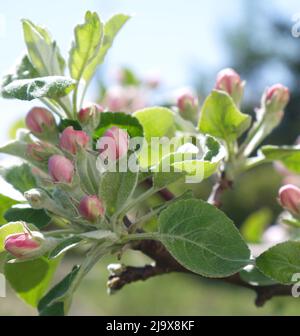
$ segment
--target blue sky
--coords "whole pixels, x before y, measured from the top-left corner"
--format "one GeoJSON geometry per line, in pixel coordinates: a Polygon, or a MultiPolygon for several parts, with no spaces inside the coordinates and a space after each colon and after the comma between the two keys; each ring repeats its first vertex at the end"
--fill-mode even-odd
{"type": "MultiPolygon", "coordinates": [[[[168,84],[175,86],[188,85],[191,79],[191,69],[193,64],[198,64],[207,69],[217,69],[223,66],[226,58],[221,40],[223,25],[229,26],[242,18],[241,12],[243,0],[228,0],[224,1],[214,0],[205,1],[199,0],[87,0],[54,0],[50,1],[30,0],[23,1],[11,0],[0,3],[0,40],[1,46],[0,73],[4,74],[24,49],[20,19],[26,17],[49,28],[52,34],[57,40],[64,54],[67,54],[73,34],[73,28],[77,23],[82,22],[84,13],[88,9],[98,11],[104,20],[116,12],[122,12],[135,15],[120,34],[112,50],[108,55],[107,68],[113,68],[119,65],[126,65],[133,66],[138,72],[143,73],[153,69],[159,71],[168,84]]],[[[5,139],[9,125],[15,120],[26,113],[32,103],[0,100],[0,142],[5,139]]],[[[265,0],[264,5],[270,11],[274,11],[274,15],[283,15],[289,20],[295,12],[300,12],[300,5],[298,0],[265,0]]]]}

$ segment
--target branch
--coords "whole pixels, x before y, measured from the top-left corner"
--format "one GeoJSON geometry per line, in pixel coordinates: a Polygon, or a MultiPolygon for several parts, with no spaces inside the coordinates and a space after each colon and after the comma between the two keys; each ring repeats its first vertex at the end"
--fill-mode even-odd
{"type": "MultiPolygon", "coordinates": [[[[185,268],[175,260],[161,243],[157,241],[144,240],[133,244],[133,249],[140,251],[155,261],[155,266],[149,265],[142,267],[132,267],[130,266],[124,267],[120,273],[111,275],[109,278],[108,285],[109,289],[113,291],[120,289],[126,285],[140,280],[144,281],[152,277],[173,272],[177,272],[198,275],[190,271],[185,268]]],[[[238,273],[226,278],[214,279],[216,281],[222,281],[234,285],[252,290],[256,293],[256,298],[255,303],[257,307],[261,307],[269,300],[276,296],[291,296],[291,286],[281,285],[255,286],[248,283],[243,280],[238,273]]]]}

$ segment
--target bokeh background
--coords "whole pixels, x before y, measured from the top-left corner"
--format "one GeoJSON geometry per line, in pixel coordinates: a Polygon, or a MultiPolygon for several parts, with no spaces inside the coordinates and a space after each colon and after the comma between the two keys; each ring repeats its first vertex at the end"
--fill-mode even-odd
{"type": "MultiPolygon", "coordinates": [[[[264,88],[278,82],[289,86],[292,96],[283,123],[265,142],[275,144],[293,144],[300,133],[300,39],[292,35],[293,19],[300,11],[299,0],[252,1],[232,0],[219,1],[181,0],[85,0],[53,0],[49,2],[34,0],[19,1],[12,0],[0,3],[0,41],[1,45],[0,74],[6,74],[24,48],[20,19],[24,17],[48,27],[64,54],[68,52],[73,35],[73,27],[83,20],[86,9],[97,11],[104,20],[118,12],[135,14],[119,35],[104,64],[97,75],[89,93],[89,100],[98,99],[103,84],[108,85],[114,82],[118,68],[127,67],[140,76],[157,76],[162,84],[155,96],[155,102],[162,103],[176,89],[187,86],[193,87],[198,93],[200,98],[208,94],[214,84],[216,74],[222,67],[234,67],[247,82],[246,93],[243,110],[251,114],[258,105],[264,88]]],[[[71,313],[75,315],[284,315],[300,315],[300,299],[286,298],[276,298],[259,309],[254,306],[254,294],[250,291],[185,275],[172,274],[131,285],[111,296],[107,295],[105,285],[108,275],[105,265],[116,260],[110,258],[101,262],[84,281],[76,296],[71,313]]],[[[240,227],[252,212],[264,213],[269,226],[274,223],[280,211],[276,201],[276,194],[283,177],[271,166],[266,165],[244,175],[235,183],[235,189],[227,193],[224,199],[224,210],[240,227]]],[[[12,125],[21,124],[24,116],[32,104],[0,99],[0,142],[7,141],[12,134],[12,125]]],[[[7,298],[0,298],[0,315],[30,315],[36,312],[18,300],[9,289],[7,298]]],[[[80,260],[78,255],[69,256],[61,267],[58,278],[80,260]]],[[[212,183],[208,181],[193,188],[198,197],[207,197],[212,183]]],[[[125,262],[137,265],[146,261],[137,253],[125,256],[125,262]]],[[[187,186],[178,185],[173,188],[181,191],[187,186]]],[[[10,191],[5,187],[5,194],[10,191]]]]}

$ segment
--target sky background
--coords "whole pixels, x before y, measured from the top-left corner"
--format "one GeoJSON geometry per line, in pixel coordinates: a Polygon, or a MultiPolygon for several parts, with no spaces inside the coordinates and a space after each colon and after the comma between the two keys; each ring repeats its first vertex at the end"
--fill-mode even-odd
{"type": "MultiPolygon", "coordinates": [[[[0,74],[5,74],[24,50],[24,46],[20,18],[27,18],[48,28],[57,41],[64,55],[67,55],[73,35],[73,29],[75,25],[82,22],[85,11],[89,9],[98,12],[104,21],[115,13],[121,12],[134,15],[119,35],[114,46],[109,53],[105,66],[108,74],[119,65],[126,65],[132,67],[141,74],[151,71],[159,72],[168,87],[178,87],[191,84],[193,73],[193,66],[197,65],[207,70],[217,71],[222,67],[231,65],[226,63],[227,57],[224,46],[221,41],[223,30],[243,19],[242,5],[245,0],[227,0],[222,2],[218,0],[203,1],[199,0],[87,0],[54,0],[50,1],[30,0],[23,1],[11,0],[0,2],[0,41],[1,45],[0,68],[0,74]]],[[[12,122],[25,115],[28,110],[33,103],[27,103],[0,99],[0,141],[4,141],[7,137],[8,129],[12,122]]],[[[300,2],[295,0],[264,0],[264,6],[267,11],[284,17],[293,24],[291,19],[294,14],[300,12],[300,2]]],[[[253,26],[253,34],[258,33],[253,26]]]]}

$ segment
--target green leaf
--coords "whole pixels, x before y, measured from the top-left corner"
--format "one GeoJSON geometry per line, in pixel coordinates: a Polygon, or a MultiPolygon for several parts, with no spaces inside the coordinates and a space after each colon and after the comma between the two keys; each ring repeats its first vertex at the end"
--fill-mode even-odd
{"type": "Polygon", "coordinates": [[[48,31],[41,27],[28,20],[23,20],[23,29],[25,42],[27,46],[28,55],[32,64],[39,74],[40,76],[57,75],[64,75],[65,62],[62,57],[60,53],[59,49],[55,41],[53,41],[48,31]]]}
{"type": "Polygon", "coordinates": [[[28,304],[34,307],[37,307],[38,303],[48,289],[53,277],[59,262],[59,259],[53,260],[49,260],[45,257],[37,259],[28,261],[12,263],[5,263],[5,277],[21,299],[22,299],[28,304]]]}
{"type": "Polygon", "coordinates": [[[256,264],[258,268],[263,274],[272,279],[284,284],[292,284],[293,282],[292,278],[295,273],[300,273],[300,241],[288,241],[272,247],[268,250],[261,254],[256,260],[256,264]]]}
{"type": "MultiPolygon", "coordinates": [[[[0,253],[4,251],[5,250],[4,245],[6,237],[11,234],[19,233],[23,233],[24,231],[24,225],[20,222],[13,222],[1,226],[0,229],[0,253]]],[[[30,223],[28,226],[30,230],[36,231],[37,229],[34,225],[30,225],[30,223]]]]}
{"type": "Polygon", "coordinates": [[[31,171],[31,169],[29,165],[25,163],[22,164],[17,166],[12,166],[8,168],[4,169],[1,170],[1,176],[17,190],[21,192],[22,194],[27,191],[36,187],[37,187],[36,179],[35,178],[31,171]]]}
{"type": "Polygon", "coordinates": [[[233,223],[223,212],[211,205],[201,200],[186,200],[173,203],[165,210],[161,214],[159,218],[159,229],[160,239],[175,259],[188,269],[203,276],[216,278],[229,276],[239,271],[249,263],[250,255],[250,251],[233,223]]]}
{"type": "Polygon", "coordinates": [[[183,172],[155,172],[153,178],[153,187],[156,189],[161,189],[177,181],[185,176],[185,173],[183,172]]]}
{"type": "Polygon", "coordinates": [[[68,291],[70,288],[80,269],[80,266],[75,266],[71,272],[62,280],[51,289],[40,301],[38,305],[38,311],[41,316],[50,315],[64,315],[65,309],[65,300],[67,297],[68,291]]]}
{"type": "Polygon", "coordinates": [[[147,141],[150,142],[152,137],[156,137],[160,138],[171,134],[174,129],[174,113],[169,109],[162,107],[153,107],[149,108],[146,108],[142,110],[137,111],[132,115],[138,119],[144,130],[144,135],[147,141]]]}
{"type": "Polygon", "coordinates": [[[272,217],[272,211],[267,208],[263,208],[251,214],[245,221],[242,225],[240,230],[243,236],[247,242],[252,243],[260,243],[263,233],[267,226],[271,224],[272,217]]]}
{"type": "Polygon", "coordinates": [[[106,206],[106,211],[111,215],[116,213],[124,208],[127,202],[132,196],[135,189],[137,185],[138,179],[138,173],[129,171],[127,172],[108,172],[104,173],[101,179],[99,197],[105,202],[106,206]]]}
{"type": "Polygon", "coordinates": [[[298,146],[281,146],[283,147],[272,146],[268,145],[270,146],[265,146],[261,148],[261,152],[266,158],[267,159],[273,161],[279,161],[284,164],[285,167],[291,171],[296,173],[300,173],[300,147],[298,146]]]}
{"type": "Polygon", "coordinates": [[[34,209],[29,206],[30,205],[24,204],[20,204],[12,207],[8,210],[5,212],[4,217],[8,222],[23,221],[27,223],[31,223],[35,225],[36,227],[40,229],[48,225],[51,219],[46,213],[43,209],[34,209]]]}
{"type": "Polygon", "coordinates": [[[18,202],[10,198],[0,194],[0,225],[1,225],[7,222],[3,216],[6,211],[13,205],[17,203],[18,202]]]}
{"type": "Polygon", "coordinates": [[[205,101],[200,114],[200,118],[198,126],[199,130],[205,134],[209,134],[211,135],[229,142],[236,140],[250,125],[251,120],[249,116],[240,112],[231,97],[226,93],[214,90],[205,101]]]}
{"type": "Polygon", "coordinates": [[[250,269],[242,270],[240,273],[240,275],[241,279],[252,285],[257,286],[266,286],[276,284],[276,282],[271,279],[267,277],[263,274],[255,267],[251,267],[250,269]]]}
{"type": "Polygon", "coordinates": [[[20,61],[15,67],[14,72],[5,76],[3,78],[1,86],[2,88],[9,84],[15,80],[26,79],[39,77],[38,73],[34,68],[29,59],[27,55],[24,55],[20,61]]]}
{"type": "Polygon", "coordinates": [[[97,13],[93,13],[88,11],[85,16],[85,20],[84,24],[78,25],[75,28],[75,40],[72,45],[70,52],[69,65],[70,72],[72,77],[78,81],[83,77],[87,81],[92,77],[96,69],[92,62],[95,58],[99,51],[101,45],[103,32],[103,26],[101,22],[97,13]]]}
{"type": "MultiPolygon", "coordinates": [[[[104,24],[104,28],[103,29],[104,31],[103,36],[102,43],[95,58],[90,62],[89,67],[89,73],[94,73],[98,65],[102,64],[106,55],[107,51],[109,50],[113,43],[114,39],[120,30],[130,17],[126,15],[122,14],[117,14],[112,17],[104,24]]],[[[85,78],[86,82],[90,79],[87,75],[85,78]]]]}
{"type": "Polygon", "coordinates": [[[203,153],[202,158],[194,158],[195,154],[183,151],[182,153],[179,147],[176,152],[165,156],[157,166],[152,167],[152,171],[154,171],[154,184],[161,186],[165,183],[171,183],[180,178],[180,174],[188,176],[186,182],[199,183],[204,179],[208,178],[217,171],[221,161],[225,155],[224,147],[216,140],[209,136],[205,137],[199,137],[203,153]],[[164,171],[168,166],[170,169],[170,173],[164,172],[164,171]]]}
{"type": "Polygon", "coordinates": [[[99,125],[94,132],[93,136],[94,140],[99,139],[104,134],[106,130],[114,126],[124,129],[126,129],[131,138],[138,137],[143,137],[143,129],[141,125],[138,120],[130,115],[119,112],[107,112],[101,114],[101,120],[99,125]]]}
{"type": "Polygon", "coordinates": [[[56,258],[59,256],[60,256],[68,251],[73,248],[77,246],[81,242],[82,238],[75,236],[66,239],[59,243],[49,255],[50,260],[51,259],[56,258]]]}
{"type": "Polygon", "coordinates": [[[71,92],[75,87],[76,82],[73,80],[66,77],[60,76],[49,76],[47,77],[41,77],[32,79],[28,79],[16,80],[9,84],[3,88],[1,93],[4,98],[13,98],[21,100],[25,100],[30,101],[37,98],[47,98],[56,99],[65,96],[71,92]]]}
{"type": "Polygon", "coordinates": [[[82,128],[78,121],[69,119],[62,119],[59,124],[58,127],[59,132],[61,133],[65,130],[64,129],[70,126],[71,126],[75,129],[73,130],[82,130],[82,128]]]}

